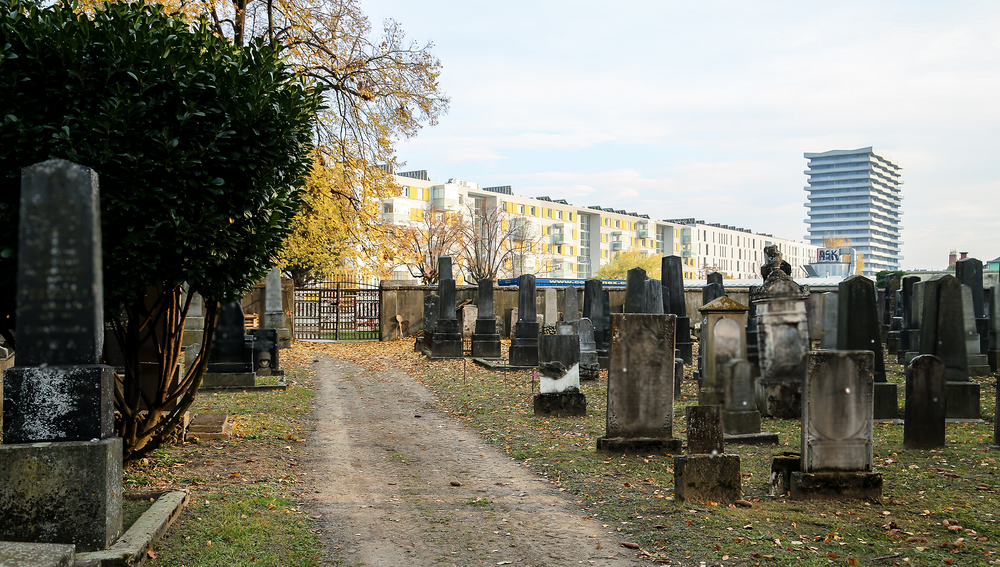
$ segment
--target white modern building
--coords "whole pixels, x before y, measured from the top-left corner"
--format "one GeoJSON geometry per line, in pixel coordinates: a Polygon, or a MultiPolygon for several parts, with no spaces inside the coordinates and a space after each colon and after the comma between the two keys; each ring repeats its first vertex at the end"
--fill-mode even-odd
{"type": "MultiPolygon", "coordinates": [[[[514,195],[510,186],[482,187],[477,183],[455,179],[444,182],[433,182],[425,170],[396,173],[393,178],[400,188],[399,195],[383,202],[383,218],[391,223],[420,223],[425,211],[432,207],[465,215],[472,211],[500,209],[508,219],[523,227],[517,232],[528,239],[527,254],[515,264],[509,262],[499,277],[513,277],[524,273],[553,278],[587,278],[595,276],[600,267],[624,251],[636,250],[645,255],[675,255],[683,258],[684,280],[704,280],[708,272],[719,272],[732,279],[757,279],[763,259],[764,246],[775,244],[793,268],[793,277],[807,277],[803,266],[815,260],[817,246],[731,226],[694,219],[653,220],[647,215],[594,205],[578,206],[561,199],[554,200],[548,197],[525,197],[514,195]]],[[[408,279],[412,277],[406,267],[400,265],[393,273],[393,279],[408,279]]]]}
{"type": "Polygon", "coordinates": [[[864,261],[863,273],[870,277],[883,270],[898,270],[900,265],[900,232],[903,228],[900,222],[902,194],[900,173],[902,166],[869,147],[852,150],[835,150],[819,153],[805,153],[804,157],[808,159],[808,169],[804,172],[808,177],[807,223],[809,234],[805,236],[811,244],[820,248],[824,247],[824,236],[847,240],[843,245],[853,248],[864,261]]]}

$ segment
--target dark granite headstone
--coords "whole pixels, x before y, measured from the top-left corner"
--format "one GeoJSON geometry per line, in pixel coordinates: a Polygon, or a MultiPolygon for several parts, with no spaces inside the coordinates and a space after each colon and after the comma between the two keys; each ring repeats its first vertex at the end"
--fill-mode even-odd
{"type": "Polygon", "coordinates": [[[626,292],[624,308],[624,313],[643,313],[646,307],[646,293],[647,289],[646,284],[647,278],[645,270],[637,267],[628,270],[626,284],[626,292]]]}
{"type": "Polygon", "coordinates": [[[440,310],[440,297],[437,295],[426,295],[424,298],[423,321],[422,325],[423,331],[422,338],[417,338],[418,344],[422,345],[422,348],[417,347],[414,351],[420,351],[425,350],[429,353],[433,339],[433,335],[436,328],[440,310]]]}
{"type": "Polygon", "coordinates": [[[246,337],[245,318],[243,310],[239,301],[235,301],[220,306],[213,343],[209,358],[207,372],[212,373],[254,373],[253,352],[252,343],[248,344],[246,337]]]}
{"type": "Polygon", "coordinates": [[[606,323],[602,328],[601,321],[609,321],[608,314],[604,311],[603,300],[603,290],[601,280],[590,279],[585,282],[584,287],[584,296],[583,317],[591,320],[594,328],[594,337],[597,349],[601,349],[605,343],[606,329],[609,329],[609,323],[606,323]]]}
{"type": "MultiPolygon", "coordinates": [[[[683,271],[682,258],[678,256],[664,256],[661,261],[662,295],[664,307],[663,312],[667,314],[673,314],[677,316],[676,327],[676,350],[675,354],[685,364],[691,364],[693,360],[693,344],[691,340],[690,320],[687,315],[683,282],[683,271]]],[[[677,374],[677,381],[678,387],[683,378],[683,372],[677,374]]]]}
{"type": "Polygon", "coordinates": [[[707,304],[716,299],[725,295],[725,291],[722,273],[714,272],[708,275],[707,282],[702,291],[702,304],[707,304]]]}
{"type": "Polygon", "coordinates": [[[662,286],[659,280],[651,279],[647,279],[645,293],[645,305],[643,309],[644,313],[663,314],[662,286]]]}
{"type": "Polygon", "coordinates": [[[597,380],[599,377],[599,365],[593,325],[589,319],[584,318],[579,321],[578,329],[578,333],[580,341],[580,374],[581,380],[597,380]]]}
{"type": "Polygon", "coordinates": [[[3,443],[20,443],[101,439],[113,436],[114,377],[112,367],[100,364],[104,337],[102,263],[98,181],[95,171],[63,160],[50,160],[24,169],[22,175],[19,234],[18,277],[16,336],[17,340],[16,366],[7,370],[3,384],[4,411],[3,443]]]}
{"type": "Polygon", "coordinates": [[[472,356],[479,358],[498,358],[502,357],[500,338],[498,333],[494,307],[493,288],[494,283],[493,279],[482,279],[478,281],[477,298],[478,312],[475,324],[475,331],[472,337],[472,356]]]}
{"type": "MultiPolygon", "coordinates": [[[[749,301],[749,307],[746,330],[747,350],[747,361],[754,365],[759,365],[757,306],[753,301],[749,301]]],[[[749,296],[754,298],[760,286],[749,286],[749,296]]]]}
{"type": "MultiPolygon", "coordinates": [[[[463,344],[461,328],[456,313],[456,283],[454,279],[441,279],[438,284],[440,300],[440,309],[436,327],[431,344],[431,358],[461,358],[463,354],[463,344]]],[[[450,267],[450,257],[440,257],[441,265],[446,264],[445,259],[450,267]]]]}
{"type": "Polygon", "coordinates": [[[279,333],[278,329],[268,328],[263,329],[251,329],[250,334],[255,338],[252,342],[253,348],[253,370],[259,374],[264,375],[278,375],[283,374],[280,367],[279,352],[279,333]]]}
{"type": "Polygon", "coordinates": [[[992,287],[989,291],[989,330],[988,334],[989,342],[987,351],[988,361],[992,372],[997,372],[1000,365],[1000,284],[992,287]]]}
{"type": "Polygon", "coordinates": [[[122,532],[122,440],[114,435],[114,377],[112,368],[101,364],[104,334],[100,199],[96,172],[65,160],[50,160],[22,169],[16,307],[17,366],[5,370],[3,382],[3,444],[0,448],[0,540],[72,544],[81,552],[108,547],[122,532]]]}
{"type": "Polygon", "coordinates": [[[449,256],[440,256],[438,259],[438,278],[439,282],[446,279],[454,279],[452,264],[452,258],[449,256]]]}
{"type": "Polygon", "coordinates": [[[944,447],[946,442],[945,433],[946,407],[946,391],[945,368],[941,360],[932,355],[923,355],[915,357],[906,369],[906,396],[905,400],[903,442],[905,449],[924,449],[944,447]]]}
{"type": "Polygon", "coordinates": [[[981,261],[975,258],[965,258],[957,261],[955,265],[956,277],[961,284],[969,286],[972,291],[974,314],[975,318],[987,317],[984,300],[983,265],[981,261]]]}
{"type": "Polygon", "coordinates": [[[518,319],[516,323],[515,337],[512,341],[509,352],[509,362],[511,366],[534,367],[538,365],[538,345],[540,330],[537,318],[535,277],[531,275],[523,275],[519,278],[518,301],[518,319]]]}
{"type": "Polygon", "coordinates": [[[965,342],[965,330],[962,300],[961,284],[954,276],[945,275],[938,278],[922,282],[924,286],[923,310],[920,321],[920,344],[919,353],[924,354],[933,354],[945,364],[947,382],[969,381],[968,360],[965,342]]]}
{"type": "Polygon", "coordinates": [[[896,385],[887,382],[881,341],[874,282],[863,275],[851,275],[838,285],[838,315],[837,350],[843,351],[858,350],[868,350],[874,353],[873,379],[876,385],[874,389],[874,419],[898,419],[898,401],[896,385]]]}

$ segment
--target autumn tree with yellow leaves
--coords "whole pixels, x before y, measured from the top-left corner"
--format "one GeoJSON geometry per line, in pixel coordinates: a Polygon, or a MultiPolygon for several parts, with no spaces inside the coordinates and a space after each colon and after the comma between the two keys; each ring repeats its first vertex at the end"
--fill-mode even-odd
{"type": "Polygon", "coordinates": [[[429,285],[437,284],[440,277],[437,268],[440,256],[451,256],[455,258],[454,264],[456,269],[462,264],[461,255],[464,240],[468,232],[466,226],[470,220],[457,213],[433,206],[422,211],[422,220],[413,221],[406,225],[394,225],[390,227],[391,235],[398,244],[397,265],[405,266],[414,278],[419,278],[422,284],[429,285]]]}
{"type": "Polygon", "coordinates": [[[636,267],[640,267],[646,271],[648,277],[654,279],[660,279],[661,263],[662,255],[649,253],[637,248],[632,248],[619,253],[599,268],[596,274],[601,279],[625,279],[629,270],[636,267]]]}

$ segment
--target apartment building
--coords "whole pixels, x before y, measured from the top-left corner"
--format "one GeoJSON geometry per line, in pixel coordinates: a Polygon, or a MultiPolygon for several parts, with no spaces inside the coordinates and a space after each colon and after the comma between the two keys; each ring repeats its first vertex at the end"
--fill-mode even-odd
{"type": "MultiPolygon", "coordinates": [[[[386,200],[383,205],[384,218],[391,223],[419,223],[430,208],[468,215],[484,211],[502,211],[503,223],[515,223],[514,235],[523,241],[523,254],[513,254],[499,277],[513,277],[527,273],[542,277],[583,279],[595,276],[598,269],[623,251],[636,250],[648,255],[673,255],[683,257],[685,280],[703,280],[708,272],[718,271],[734,279],[757,279],[765,245],[776,244],[795,270],[794,277],[806,277],[802,266],[815,260],[817,246],[756,233],[749,230],[693,219],[653,220],[648,215],[597,206],[577,206],[565,200],[514,195],[510,186],[482,187],[477,183],[456,179],[444,183],[431,181],[425,170],[394,174],[400,189],[399,196],[386,200]]],[[[410,272],[404,267],[398,267],[393,274],[393,279],[411,279],[410,272]]]]}

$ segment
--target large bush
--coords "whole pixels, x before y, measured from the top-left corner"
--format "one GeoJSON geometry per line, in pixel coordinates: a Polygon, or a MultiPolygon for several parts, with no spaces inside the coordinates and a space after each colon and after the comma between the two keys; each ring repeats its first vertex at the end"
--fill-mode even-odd
{"type": "MultiPolygon", "coordinates": [[[[206,298],[207,323],[212,324],[217,303],[239,297],[264,276],[301,202],[301,188],[311,160],[313,123],[322,95],[299,80],[283,65],[279,46],[255,43],[241,50],[213,34],[204,20],[189,24],[166,13],[161,5],[109,3],[89,16],[68,5],[44,6],[26,0],[0,0],[0,273],[0,327],[13,328],[18,206],[21,168],[51,158],[62,158],[93,168],[100,178],[106,317],[116,328],[128,362],[118,401],[126,422],[137,418],[139,344],[153,341],[163,372],[175,366],[186,307],[178,290],[183,281],[206,298]]],[[[135,450],[144,445],[141,436],[168,428],[155,413],[177,401],[192,399],[205,364],[186,377],[183,392],[162,392],[158,400],[146,400],[151,421],[120,432],[135,450]]],[[[164,410],[172,420],[177,412],[164,410]]]]}

